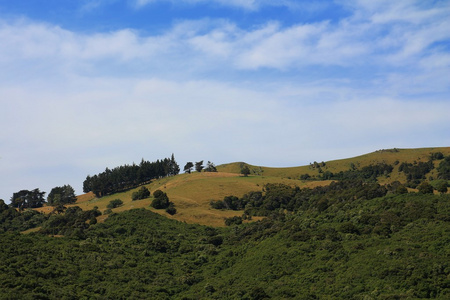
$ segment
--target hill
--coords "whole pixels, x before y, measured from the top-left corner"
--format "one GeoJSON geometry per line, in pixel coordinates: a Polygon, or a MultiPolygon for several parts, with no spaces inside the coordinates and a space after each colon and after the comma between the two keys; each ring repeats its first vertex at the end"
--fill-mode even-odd
{"type": "MultiPolygon", "coordinates": [[[[318,178],[325,172],[338,173],[353,169],[357,170],[367,166],[385,163],[393,166],[393,171],[387,176],[380,176],[376,179],[382,184],[387,184],[397,180],[406,183],[406,175],[399,171],[400,163],[428,162],[431,154],[439,152],[446,156],[450,155],[450,147],[443,148],[399,149],[381,150],[352,158],[322,162],[314,162],[305,166],[282,168],[275,168],[250,165],[243,162],[231,163],[217,166],[217,172],[194,172],[190,174],[183,174],[162,178],[145,185],[152,192],[159,189],[167,193],[169,198],[176,206],[177,214],[171,216],[163,210],[156,210],[150,207],[152,198],[132,202],[131,194],[139,188],[99,198],[97,198],[91,193],[78,196],[78,200],[74,205],[78,206],[85,210],[91,209],[96,206],[103,213],[111,200],[118,199],[122,200],[124,204],[112,211],[119,212],[135,208],[146,208],[170,218],[191,223],[215,226],[224,226],[224,219],[242,215],[243,211],[223,210],[212,209],[210,205],[211,200],[217,201],[231,195],[241,197],[245,194],[254,191],[262,191],[265,184],[272,183],[279,183],[302,188],[328,185],[331,181],[318,178]],[[251,171],[250,176],[244,177],[239,173],[243,165],[248,165],[251,171]],[[300,176],[308,173],[310,180],[300,180],[300,176]]],[[[50,212],[53,207],[41,207],[38,211],[50,212]]],[[[436,177],[436,169],[433,169],[427,176],[436,177]]],[[[104,221],[108,215],[99,216],[99,221],[104,221]]],[[[435,166],[440,162],[434,161],[435,166]]]]}
{"type": "Polygon", "coordinates": [[[131,194],[139,188],[98,198],[93,193],[79,196],[76,203],[64,210],[46,214],[31,210],[19,211],[0,202],[0,299],[281,299],[450,299],[449,235],[450,231],[450,197],[447,188],[450,177],[450,156],[447,148],[434,149],[384,150],[346,160],[315,163],[303,167],[283,169],[256,167],[264,173],[247,177],[229,171],[243,164],[239,163],[218,166],[220,172],[184,174],[157,179],[145,185],[153,191],[158,189],[165,190],[179,211],[174,216],[149,208],[150,199],[132,201],[131,194]],[[125,205],[114,208],[111,214],[100,215],[110,201],[120,197],[125,205]],[[303,180],[293,176],[307,169],[318,172],[303,180]],[[215,227],[187,223],[209,223],[215,227]],[[215,207],[220,209],[213,209],[209,202],[213,198],[215,207]],[[444,183],[445,189],[432,187],[444,183]],[[225,217],[228,227],[221,227],[225,217]]]}

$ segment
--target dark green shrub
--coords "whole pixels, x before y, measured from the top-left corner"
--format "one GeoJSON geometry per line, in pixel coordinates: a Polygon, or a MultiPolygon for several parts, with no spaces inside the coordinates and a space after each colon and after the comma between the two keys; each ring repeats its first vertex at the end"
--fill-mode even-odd
{"type": "Polygon", "coordinates": [[[144,186],[142,186],[137,192],[133,192],[132,194],[132,198],[133,202],[135,200],[147,199],[146,198],[150,197],[151,194],[149,190],[144,186]]]}
{"type": "Polygon", "coordinates": [[[419,185],[417,187],[420,193],[427,194],[432,194],[433,192],[433,188],[426,180],[419,185]]]}
{"type": "Polygon", "coordinates": [[[166,212],[170,214],[171,215],[177,214],[176,213],[177,211],[173,203],[174,202],[169,202],[169,206],[166,208],[166,212]]]}
{"type": "Polygon", "coordinates": [[[228,218],[225,219],[225,225],[228,226],[234,225],[238,225],[242,224],[242,217],[236,216],[228,218]]]}
{"type": "Polygon", "coordinates": [[[112,209],[120,206],[123,205],[123,201],[119,199],[113,199],[115,200],[111,200],[107,206],[107,208],[112,209]]]}
{"type": "Polygon", "coordinates": [[[169,207],[170,203],[169,199],[166,193],[165,193],[160,190],[158,190],[154,192],[153,195],[155,197],[151,204],[152,207],[156,209],[165,209],[169,207]]]}

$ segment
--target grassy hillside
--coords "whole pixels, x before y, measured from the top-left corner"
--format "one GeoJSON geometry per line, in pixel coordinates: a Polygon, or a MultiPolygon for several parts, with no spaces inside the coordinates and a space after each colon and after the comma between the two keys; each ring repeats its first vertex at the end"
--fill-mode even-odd
{"type": "MultiPolygon", "coordinates": [[[[423,161],[424,162],[428,161],[431,153],[442,152],[445,156],[450,155],[450,147],[437,147],[435,148],[401,149],[393,149],[379,150],[374,152],[351,158],[328,161],[325,161],[325,166],[320,168],[323,171],[330,171],[334,173],[349,170],[353,165],[359,168],[373,164],[382,163],[393,164],[397,161],[410,163],[423,161]]],[[[277,177],[298,179],[303,174],[307,173],[312,176],[319,176],[319,168],[315,167],[312,161],[311,165],[282,168],[275,168],[260,166],[255,166],[240,162],[219,165],[217,168],[219,172],[240,173],[241,168],[245,165],[248,165],[252,171],[252,174],[256,174],[269,177],[277,177]]],[[[396,176],[391,179],[396,180],[405,181],[405,177],[398,174],[398,165],[396,165],[393,172],[396,176]]],[[[317,162],[321,165],[322,161],[318,158],[317,162]]]]}
{"type": "MultiPolygon", "coordinates": [[[[310,187],[328,185],[331,181],[304,181],[298,180],[303,173],[318,177],[321,172],[329,171],[335,173],[348,170],[353,166],[359,168],[373,164],[382,163],[393,164],[394,170],[389,177],[382,177],[378,179],[382,185],[397,180],[406,182],[405,174],[398,172],[399,165],[395,162],[427,162],[431,153],[442,152],[445,156],[450,155],[450,147],[440,148],[400,149],[382,150],[352,158],[317,163],[318,167],[313,164],[304,166],[285,168],[274,168],[248,165],[252,172],[250,176],[244,177],[240,175],[241,168],[246,164],[242,162],[231,163],[217,166],[218,172],[210,173],[203,173],[182,174],[153,181],[145,186],[152,192],[159,189],[167,193],[170,199],[176,206],[177,214],[171,216],[163,210],[155,210],[150,208],[151,198],[136,201],[132,201],[131,196],[138,188],[97,199],[92,193],[79,196],[75,205],[79,206],[85,211],[97,206],[101,212],[105,210],[108,204],[112,199],[121,199],[125,205],[112,210],[115,212],[119,212],[135,208],[146,208],[170,218],[189,223],[195,223],[214,226],[224,226],[224,218],[242,215],[242,211],[219,210],[211,209],[209,204],[211,200],[221,200],[226,196],[233,195],[240,197],[251,191],[261,191],[264,185],[268,183],[283,183],[291,186],[310,187]]],[[[44,206],[40,211],[49,212],[54,208],[44,206]]],[[[104,221],[108,215],[99,216],[99,221],[104,221]]],[[[431,176],[437,171],[433,169],[431,176]]]]}

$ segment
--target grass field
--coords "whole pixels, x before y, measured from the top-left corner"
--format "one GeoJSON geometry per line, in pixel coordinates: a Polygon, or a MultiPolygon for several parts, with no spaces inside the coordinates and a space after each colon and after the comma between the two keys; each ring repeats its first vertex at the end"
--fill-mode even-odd
{"type": "MultiPolygon", "coordinates": [[[[99,198],[90,193],[78,196],[76,204],[84,210],[88,210],[97,206],[103,213],[112,199],[121,199],[125,205],[112,210],[118,212],[135,208],[146,208],[171,218],[189,223],[195,223],[213,226],[224,226],[224,219],[229,217],[242,215],[242,211],[231,211],[211,209],[209,204],[211,200],[222,200],[226,196],[232,195],[240,197],[251,191],[260,191],[266,183],[281,183],[293,186],[306,187],[314,187],[320,185],[328,185],[331,181],[303,181],[299,180],[300,175],[307,173],[312,176],[319,176],[318,168],[309,165],[289,168],[273,168],[248,165],[253,173],[249,177],[244,177],[239,174],[242,167],[245,163],[239,162],[217,166],[218,172],[210,173],[204,173],[180,174],[176,176],[159,179],[145,185],[152,193],[159,189],[167,193],[170,200],[174,203],[178,213],[172,217],[163,210],[156,210],[150,207],[152,198],[142,200],[132,201],[131,196],[136,189],[99,198]]],[[[381,150],[352,158],[325,162],[325,166],[320,168],[324,171],[336,172],[349,170],[352,164],[359,168],[369,165],[383,162],[392,165],[396,162],[428,161],[431,152],[442,152],[445,156],[450,155],[450,147],[443,148],[432,148],[381,150]]],[[[398,172],[398,163],[388,178],[379,178],[380,183],[383,184],[398,180],[402,182],[406,180],[403,173],[398,172]]],[[[38,210],[48,213],[52,211],[53,207],[43,207],[38,210]]],[[[106,219],[108,215],[103,215],[98,218],[100,222],[106,219]]]]}

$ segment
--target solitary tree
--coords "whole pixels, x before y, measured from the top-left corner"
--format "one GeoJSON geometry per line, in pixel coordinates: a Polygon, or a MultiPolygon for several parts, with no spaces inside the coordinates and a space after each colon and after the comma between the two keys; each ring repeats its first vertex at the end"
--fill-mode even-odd
{"type": "Polygon", "coordinates": [[[200,161],[195,163],[195,169],[197,172],[201,172],[204,167],[203,164],[203,160],[200,161]]]}
{"type": "Polygon", "coordinates": [[[191,162],[187,162],[185,166],[184,167],[184,171],[185,173],[189,173],[190,174],[192,169],[194,166],[195,165],[191,162]]]}
{"type": "Polygon", "coordinates": [[[245,176],[243,177],[247,177],[250,173],[250,170],[248,166],[246,164],[241,170],[241,174],[245,176]]]}
{"type": "Polygon", "coordinates": [[[152,207],[156,209],[164,209],[168,208],[170,204],[169,199],[166,193],[165,193],[160,190],[156,190],[153,194],[154,199],[151,204],[152,207]]]}

